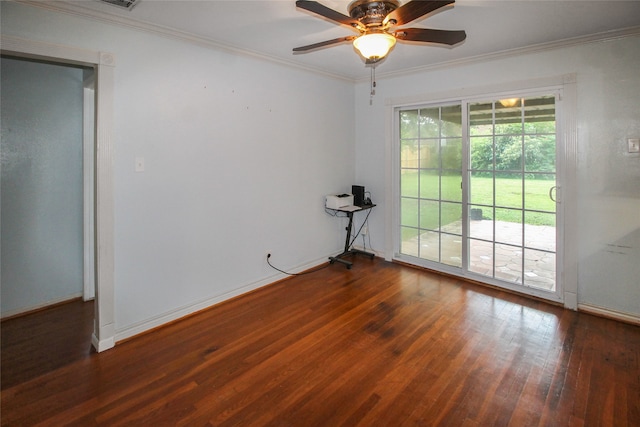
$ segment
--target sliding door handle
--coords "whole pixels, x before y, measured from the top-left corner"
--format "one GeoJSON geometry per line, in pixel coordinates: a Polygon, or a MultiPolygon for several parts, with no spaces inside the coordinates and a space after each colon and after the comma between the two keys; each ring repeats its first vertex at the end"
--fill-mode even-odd
{"type": "Polygon", "coordinates": [[[557,192],[557,186],[552,186],[549,190],[549,197],[553,202],[557,202],[556,198],[554,198],[554,190],[556,194],[557,192]]]}

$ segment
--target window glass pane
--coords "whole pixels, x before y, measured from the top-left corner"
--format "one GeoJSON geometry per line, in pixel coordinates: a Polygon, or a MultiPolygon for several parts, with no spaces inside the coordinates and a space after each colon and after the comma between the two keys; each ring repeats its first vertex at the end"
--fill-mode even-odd
{"type": "Polygon", "coordinates": [[[456,267],[462,267],[462,239],[460,235],[453,235],[445,233],[441,233],[441,243],[440,241],[441,249],[440,251],[441,255],[441,263],[456,267]]]}
{"type": "Polygon", "coordinates": [[[440,175],[438,170],[420,170],[420,197],[428,199],[438,199],[440,196],[440,175]]]}
{"type": "Polygon", "coordinates": [[[401,227],[401,247],[400,249],[401,253],[413,256],[418,257],[419,253],[419,230],[414,228],[401,227]]]}
{"type": "Polygon", "coordinates": [[[440,261],[439,254],[439,249],[440,245],[439,242],[440,234],[436,232],[431,231],[427,231],[420,234],[420,258],[426,259],[431,261],[438,262],[440,261]]]}
{"type": "Polygon", "coordinates": [[[460,171],[462,167],[462,138],[448,138],[446,139],[442,139],[441,146],[442,169],[460,171]]]}
{"type": "Polygon", "coordinates": [[[545,134],[556,135],[556,123],[551,116],[548,119],[552,121],[547,121],[547,118],[540,119],[544,121],[533,121],[524,123],[524,134],[537,134],[541,135],[545,134]]]}
{"type": "Polygon", "coordinates": [[[482,172],[470,172],[469,198],[471,203],[476,204],[493,205],[494,201],[493,186],[493,178],[482,172]]]}
{"type": "Polygon", "coordinates": [[[505,135],[518,136],[522,134],[522,126],[521,122],[514,123],[507,121],[505,121],[500,123],[496,123],[495,128],[495,135],[505,135]]]}
{"type": "Polygon", "coordinates": [[[405,226],[418,227],[419,223],[418,219],[419,215],[418,206],[418,199],[401,198],[401,225],[405,226]]]}
{"type": "Polygon", "coordinates": [[[471,136],[488,135],[493,135],[493,102],[482,102],[482,103],[469,104],[469,133],[471,136]]]}
{"type": "Polygon", "coordinates": [[[542,135],[526,136],[524,140],[525,154],[525,170],[533,172],[555,172],[556,158],[556,143],[555,134],[548,135],[540,134],[542,135]]]}
{"type": "Polygon", "coordinates": [[[401,172],[400,183],[400,192],[402,197],[418,197],[419,179],[419,174],[417,170],[404,170],[401,172]]]}
{"type": "Polygon", "coordinates": [[[555,271],[556,258],[554,253],[525,249],[524,254],[524,284],[531,287],[554,291],[556,282],[555,271]]]}
{"type": "Polygon", "coordinates": [[[495,205],[501,207],[512,207],[521,209],[523,206],[523,197],[522,193],[523,189],[522,174],[504,173],[496,176],[495,181],[496,192],[495,197],[495,205]]]}
{"type": "Polygon", "coordinates": [[[400,154],[401,168],[419,168],[419,148],[417,140],[407,139],[409,140],[401,140],[400,154]]]}
{"type": "Polygon", "coordinates": [[[441,212],[441,218],[440,231],[460,235],[462,234],[462,205],[459,203],[452,203],[442,202],[440,206],[441,212]]]}
{"type": "Polygon", "coordinates": [[[420,228],[423,229],[437,230],[439,227],[440,218],[439,217],[439,201],[420,200],[420,228]]]}
{"type": "Polygon", "coordinates": [[[455,172],[451,171],[446,171],[448,172],[441,177],[441,196],[442,200],[462,202],[462,173],[459,171],[455,172]]]}
{"type": "Polygon", "coordinates": [[[522,222],[523,211],[512,209],[501,209],[495,208],[495,241],[497,242],[522,246],[523,225],[522,222]]]}
{"type": "Polygon", "coordinates": [[[477,206],[471,205],[469,209],[469,236],[474,238],[488,240],[493,240],[494,236],[493,209],[485,206],[477,206]]]}
{"type": "Polygon", "coordinates": [[[555,96],[542,96],[544,97],[529,98],[524,100],[524,129],[526,134],[539,134],[546,133],[555,134],[555,96]]]}
{"type": "Polygon", "coordinates": [[[525,212],[525,246],[535,249],[540,249],[548,251],[556,251],[556,230],[555,225],[556,215],[533,212],[525,212]]]}
{"type": "Polygon", "coordinates": [[[532,176],[526,175],[525,184],[525,208],[531,210],[550,212],[556,212],[556,204],[551,197],[556,198],[556,190],[552,187],[556,186],[555,175],[549,174],[537,174],[532,176]]]}
{"type": "Polygon", "coordinates": [[[400,111],[400,139],[406,139],[410,138],[414,139],[419,137],[418,130],[418,110],[410,110],[406,111],[400,111]]]}
{"type": "Polygon", "coordinates": [[[469,270],[476,273],[491,277],[493,277],[493,243],[480,240],[470,239],[469,242],[469,270]]]}
{"type": "Polygon", "coordinates": [[[494,157],[493,136],[484,136],[482,137],[470,137],[471,169],[474,170],[487,170],[492,171],[494,168],[494,157]]]}
{"type": "Polygon", "coordinates": [[[444,107],[442,108],[441,117],[442,122],[441,129],[441,133],[442,137],[461,137],[462,133],[462,126],[461,105],[453,105],[455,106],[444,107]]]}
{"type": "Polygon", "coordinates": [[[495,277],[509,282],[522,283],[522,247],[514,246],[503,244],[495,244],[495,277]]]}
{"type": "Polygon", "coordinates": [[[420,138],[438,138],[440,135],[440,125],[439,108],[434,108],[432,109],[421,109],[420,112],[419,122],[420,124],[420,138]]]}
{"type": "Polygon", "coordinates": [[[522,134],[522,100],[517,98],[513,98],[511,99],[502,99],[495,103],[495,134],[522,134]]]}
{"type": "Polygon", "coordinates": [[[501,135],[495,137],[495,167],[496,171],[522,171],[522,152],[523,148],[521,135],[501,135]]]}
{"type": "MultiPolygon", "coordinates": [[[[495,104],[496,111],[499,112],[501,117],[504,117],[506,113],[511,112],[513,117],[513,112],[519,112],[523,103],[523,99],[516,97],[509,98],[505,98],[498,100],[495,104]]],[[[520,121],[519,115],[517,120],[520,121]]]]}
{"type": "Polygon", "coordinates": [[[440,168],[439,155],[439,139],[421,139],[420,142],[420,168],[440,168]]]}

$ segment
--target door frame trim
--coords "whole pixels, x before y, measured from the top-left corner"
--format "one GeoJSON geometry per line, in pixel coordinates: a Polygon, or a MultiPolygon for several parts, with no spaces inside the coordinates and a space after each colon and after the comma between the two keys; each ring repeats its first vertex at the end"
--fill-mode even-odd
{"type": "Polygon", "coordinates": [[[560,116],[564,155],[560,186],[556,195],[557,199],[561,201],[561,209],[563,225],[563,232],[562,253],[558,254],[561,258],[561,271],[556,273],[562,275],[564,308],[578,310],[578,250],[577,246],[578,238],[577,210],[578,200],[577,168],[578,162],[577,113],[577,77],[575,73],[562,76],[562,94],[560,116]]]}
{"type": "Polygon", "coordinates": [[[95,185],[94,189],[95,259],[95,280],[96,286],[94,332],[92,338],[92,345],[99,352],[112,348],[115,344],[114,258],[114,197],[113,174],[113,112],[115,57],[112,53],[96,51],[3,35],[1,39],[2,48],[1,53],[18,57],[45,60],[61,63],[93,67],[96,73],[95,134],[95,150],[94,161],[95,185]]]}
{"type": "Polygon", "coordinates": [[[83,80],[83,301],[95,300],[95,257],[94,204],[94,166],[95,128],[95,71],[91,70],[90,75],[83,80]]]}

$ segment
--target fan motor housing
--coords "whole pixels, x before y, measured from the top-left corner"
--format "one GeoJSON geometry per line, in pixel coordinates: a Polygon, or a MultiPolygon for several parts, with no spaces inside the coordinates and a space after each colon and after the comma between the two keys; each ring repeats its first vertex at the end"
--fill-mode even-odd
{"type": "Polygon", "coordinates": [[[399,2],[396,0],[374,1],[368,0],[356,0],[349,5],[348,10],[351,17],[358,20],[366,26],[374,26],[381,25],[385,17],[399,6],[399,2]]]}

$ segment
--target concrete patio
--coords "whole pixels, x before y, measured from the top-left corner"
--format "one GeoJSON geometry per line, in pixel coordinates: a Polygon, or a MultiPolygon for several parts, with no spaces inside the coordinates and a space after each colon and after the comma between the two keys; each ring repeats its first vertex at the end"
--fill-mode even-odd
{"type": "MultiPolygon", "coordinates": [[[[508,282],[519,284],[529,287],[553,291],[555,290],[555,269],[556,261],[555,252],[556,232],[555,227],[547,226],[524,225],[524,231],[522,224],[499,221],[487,220],[470,221],[469,271],[508,282]],[[496,244],[492,243],[495,234],[496,244]]],[[[413,238],[402,242],[402,253],[434,261],[439,261],[439,249],[442,248],[441,263],[462,268],[462,240],[460,235],[462,228],[461,220],[442,227],[441,232],[454,234],[442,234],[435,232],[425,232],[413,238]],[[443,239],[440,246],[440,235],[443,239]]]]}

